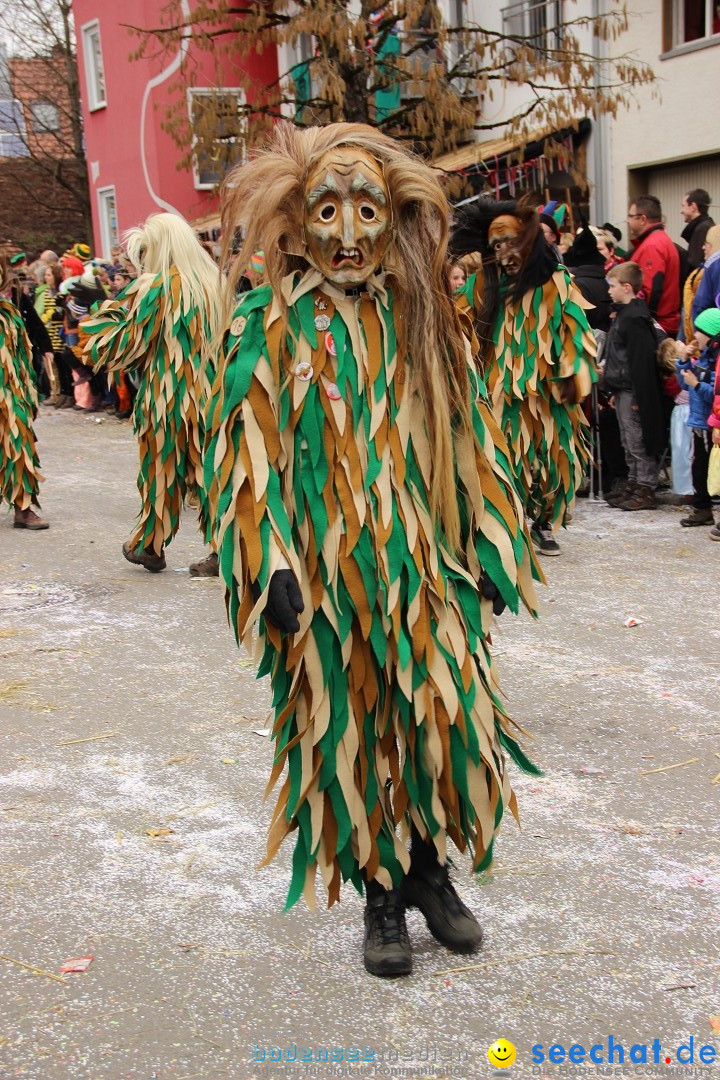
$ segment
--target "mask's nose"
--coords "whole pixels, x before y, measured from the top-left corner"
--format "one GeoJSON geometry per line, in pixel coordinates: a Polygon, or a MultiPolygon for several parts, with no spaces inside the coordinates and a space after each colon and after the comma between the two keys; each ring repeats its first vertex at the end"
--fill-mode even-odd
{"type": "Polygon", "coordinates": [[[343,246],[348,250],[355,247],[355,234],[354,205],[346,203],[343,206],[343,217],[342,240],[343,246]]]}

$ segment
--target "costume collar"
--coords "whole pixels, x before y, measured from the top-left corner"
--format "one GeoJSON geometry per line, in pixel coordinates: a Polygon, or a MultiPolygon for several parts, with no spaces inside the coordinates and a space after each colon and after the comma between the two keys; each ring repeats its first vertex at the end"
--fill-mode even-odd
{"type": "MultiPolygon", "coordinates": [[[[348,292],[325,278],[317,269],[311,267],[298,279],[297,272],[291,273],[284,278],[281,284],[282,295],[289,307],[294,306],[301,297],[312,291],[319,288],[335,302],[343,301],[352,296],[354,291],[348,292]]],[[[367,292],[371,298],[378,300],[384,308],[388,308],[388,295],[385,283],[386,273],[381,270],[369,279],[358,288],[360,292],[367,292]]]]}

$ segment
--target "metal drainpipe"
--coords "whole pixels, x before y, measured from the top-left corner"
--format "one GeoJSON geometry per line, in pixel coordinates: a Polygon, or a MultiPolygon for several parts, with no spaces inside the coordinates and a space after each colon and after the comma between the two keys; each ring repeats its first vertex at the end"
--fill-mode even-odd
{"type": "MultiPolygon", "coordinates": [[[[593,180],[594,188],[591,200],[591,220],[598,225],[612,220],[612,173],[610,127],[610,114],[604,114],[593,120],[593,180]]],[[[595,77],[595,85],[599,86],[604,69],[604,61],[607,56],[607,42],[593,35],[593,51],[596,60],[595,77]]],[[[607,0],[592,0],[592,17],[595,19],[607,13],[607,0]]]]}

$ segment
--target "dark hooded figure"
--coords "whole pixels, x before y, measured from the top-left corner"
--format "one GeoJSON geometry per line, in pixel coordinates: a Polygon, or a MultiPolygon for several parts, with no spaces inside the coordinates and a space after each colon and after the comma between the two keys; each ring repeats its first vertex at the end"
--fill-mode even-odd
{"type": "Polygon", "coordinates": [[[607,332],[610,325],[611,302],[605,275],[605,258],[598,250],[596,238],[589,225],[585,224],[578,233],[572,245],[565,254],[564,262],[585,299],[595,306],[586,313],[590,326],[594,329],[607,332]]]}
{"type": "Polygon", "coordinates": [[[565,522],[589,458],[587,424],[579,403],[589,393],[597,376],[594,361],[597,347],[585,314],[586,302],[565,267],[559,265],[541,230],[536,209],[529,200],[499,203],[480,199],[475,205],[462,208],[450,241],[454,253],[481,252],[482,266],[455,295],[458,307],[473,319],[482,350],[483,376],[495,416],[507,438],[518,491],[528,517],[534,522],[533,541],[542,555],[559,555],[560,548],[552,533],[565,522]]]}

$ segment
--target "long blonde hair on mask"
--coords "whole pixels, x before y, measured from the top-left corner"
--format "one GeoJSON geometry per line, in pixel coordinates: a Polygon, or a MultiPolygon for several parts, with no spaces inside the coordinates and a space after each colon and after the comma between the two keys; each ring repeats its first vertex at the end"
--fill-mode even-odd
{"type": "Polygon", "coordinates": [[[182,295],[186,310],[191,306],[197,307],[209,329],[205,339],[201,344],[203,354],[210,351],[219,333],[221,318],[221,282],[219,270],[196,236],[190,225],[178,215],[171,213],[157,213],[149,216],[144,225],[130,229],[123,236],[128,257],[139,273],[150,273],[168,280],[173,266],[179,273],[182,284],[182,295]]]}
{"type": "Polygon", "coordinates": [[[382,263],[394,296],[399,357],[408,356],[415,387],[424,404],[433,465],[430,489],[431,509],[453,551],[460,547],[460,524],[455,476],[454,439],[468,437],[472,431],[470,393],[465,342],[445,274],[450,207],[433,171],[409,150],[367,125],[344,123],[301,129],[283,121],[275,127],[269,145],[250,162],[233,170],[222,185],[223,265],[230,264],[234,236],[242,229],[243,245],[231,269],[228,281],[228,307],[233,305],[236,285],[256,250],[264,249],[266,273],[278,302],[284,307],[279,285],[288,273],[308,270],[303,222],[305,217],[304,192],[308,174],[319,158],[329,151],[345,144],[363,149],[382,165],[392,204],[392,240],[382,263]]]}

